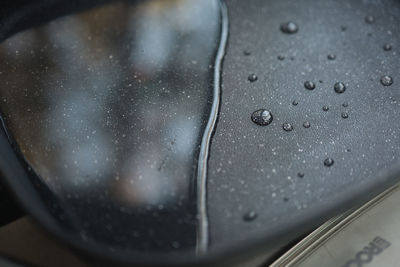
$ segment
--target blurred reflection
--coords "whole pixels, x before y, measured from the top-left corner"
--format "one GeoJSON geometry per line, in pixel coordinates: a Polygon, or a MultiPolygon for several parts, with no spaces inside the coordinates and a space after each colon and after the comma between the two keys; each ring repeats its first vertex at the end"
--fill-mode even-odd
{"type": "Polygon", "coordinates": [[[207,119],[212,91],[212,64],[220,33],[218,3],[213,0],[193,0],[179,1],[153,0],[134,5],[127,2],[117,2],[79,14],[63,17],[38,28],[27,30],[5,41],[0,47],[0,109],[10,131],[24,156],[51,191],[66,203],[62,208],[70,210],[58,219],[65,221],[72,220],[82,237],[140,250],[152,249],[164,250],[193,248],[195,244],[196,216],[195,172],[200,139],[207,119]]]}

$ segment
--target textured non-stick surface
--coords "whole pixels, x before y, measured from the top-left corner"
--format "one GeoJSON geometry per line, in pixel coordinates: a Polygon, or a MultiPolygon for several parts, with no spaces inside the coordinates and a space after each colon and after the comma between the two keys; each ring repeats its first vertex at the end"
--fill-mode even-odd
{"type": "Polygon", "coordinates": [[[331,207],[347,196],[368,196],[369,192],[360,190],[365,184],[375,184],[378,189],[382,185],[376,175],[382,170],[398,162],[400,153],[399,145],[400,79],[400,1],[265,1],[257,0],[247,1],[231,0],[227,2],[230,20],[230,36],[222,76],[222,101],[219,120],[210,153],[208,182],[208,205],[211,228],[211,244],[215,245],[245,239],[269,228],[295,219],[326,205],[331,207]],[[264,107],[273,114],[274,120],[270,125],[263,127],[256,125],[250,119],[251,112],[264,107]],[[280,24],[288,21],[294,21],[300,29],[296,34],[285,34],[280,31],[280,24]],[[395,80],[391,86],[385,87],[380,82],[381,75],[389,75],[395,80]],[[249,211],[255,211],[259,216],[252,222],[242,220],[242,216],[249,211]],[[334,90],[335,82],[344,82],[347,88],[343,94],[337,94],[334,90]],[[316,85],[315,90],[306,90],[302,84],[306,81],[313,81],[316,85]],[[291,132],[283,131],[282,124],[286,122],[291,123],[294,128],[291,132]],[[326,158],[332,158],[335,162],[330,168],[323,165],[326,158]],[[367,24],[364,18],[369,15],[375,16],[375,23],[367,24]],[[258,76],[258,80],[251,83],[247,79],[252,72],[258,76]],[[392,51],[385,51],[382,47],[386,44],[392,44],[392,51]],[[328,53],[336,55],[336,60],[327,60],[328,53]],[[340,116],[343,111],[349,113],[346,120],[340,116]],[[306,121],[311,123],[310,129],[302,126],[306,121]],[[329,106],[329,111],[323,111],[323,106],[329,106]],[[284,60],[279,60],[278,55],[285,56],[284,60]],[[252,55],[244,55],[245,49],[252,55]],[[295,100],[299,103],[295,106],[291,103],[295,100]],[[304,174],[303,178],[298,177],[299,172],[304,174]]]}
{"type": "MultiPolygon", "coordinates": [[[[223,256],[236,256],[240,254],[229,254],[231,248],[245,252],[250,241],[278,246],[303,234],[334,213],[360,203],[394,182],[394,175],[388,178],[381,173],[399,163],[399,134],[400,128],[398,124],[400,96],[399,87],[400,1],[316,1],[308,0],[296,1],[226,0],[230,22],[228,44],[222,72],[222,94],[219,118],[210,150],[207,191],[207,204],[210,227],[210,242],[209,253],[198,258],[202,260],[216,260],[223,256]],[[271,124],[264,127],[254,124],[250,119],[252,112],[262,108],[269,110],[274,118],[271,124]],[[280,24],[289,21],[294,21],[300,29],[294,35],[280,32],[280,24]],[[343,82],[347,88],[343,94],[336,94],[333,87],[336,82],[343,82]],[[391,86],[383,86],[380,81],[382,75],[389,75],[395,80],[391,86]],[[313,81],[316,85],[315,90],[306,90],[303,85],[305,81],[313,81]],[[293,124],[293,130],[288,132],[282,129],[283,122],[293,124]],[[325,158],[332,158],[335,163],[329,167],[323,166],[325,158]],[[254,82],[248,82],[248,76],[254,73],[259,78],[254,82]],[[364,18],[371,14],[376,20],[372,23],[367,23],[364,18]],[[391,51],[383,51],[384,44],[392,44],[391,51]],[[252,212],[254,219],[242,219],[248,212],[252,212]],[[328,54],[335,54],[335,60],[328,60],[328,54]],[[311,126],[307,128],[302,127],[304,122],[309,122],[311,126]],[[347,119],[342,118],[342,112],[349,114],[347,119]],[[323,106],[329,107],[329,111],[323,111],[323,106]],[[305,173],[302,178],[297,173],[305,173]]],[[[60,226],[53,222],[39,205],[33,213],[45,217],[42,221],[53,232],[81,248],[99,252],[99,247],[84,243],[74,243],[60,226]]],[[[104,253],[100,256],[131,262],[137,261],[146,262],[162,259],[157,257],[147,258],[115,251],[111,254],[104,253]]],[[[40,202],[27,181],[21,180],[19,185],[25,185],[15,190],[29,208],[29,200],[40,202]]],[[[10,157],[4,158],[9,167],[3,172],[10,178],[16,163],[10,157]]],[[[183,253],[181,259],[177,255],[173,260],[190,262],[191,257],[183,253]]],[[[9,184],[16,185],[16,181],[9,180],[9,184]]]]}

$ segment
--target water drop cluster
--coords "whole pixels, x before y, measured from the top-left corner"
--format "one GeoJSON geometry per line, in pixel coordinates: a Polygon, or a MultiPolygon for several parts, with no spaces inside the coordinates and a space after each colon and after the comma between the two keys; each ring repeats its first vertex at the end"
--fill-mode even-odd
{"type": "MultiPolygon", "coordinates": [[[[324,81],[309,77],[311,80],[305,80],[302,87],[309,91],[327,92],[328,88],[333,88],[333,92],[337,94],[337,97],[346,97],[346,91],[353,88],[352,84],[348,85],[345,81],[330,81],[327,86],[323,86],[322,82],[324,81]],[[319,81],[318,88],[317,87],[315,81],[319,81]]],[[[260,109],[253,112],[251,118],[254,123],[261,126],[270,125],[273,119],[271,112],[266,109],[260,109]]],[[[340,106],[345,109],[336,114],[336,107],[331,103],[322,107],[322,111],[326,112],[329,111],[331,106],[333,111],[328,115],[330,116],[333,114],[342,119],[349,119],[349,113],[348,111],[349,103],[344,101],[340,106]]],[[[283,34],[291,35],[296,34],[299,30],[298,24],[292,21],[281,23],[280,29],[283,34]]],[[[388,75],[383,75],[380,79],[380,84],[386,87],[392,85],[394,81],[392,77],[388,75]]],[[[286,132],[291,132],[294,130],[294,126],[293,122],[285,121],[282,124],[282,129],[286,132]]],[[[325,167],[332,167],[335,162],[333,158],[327,157],[322,162],[325,167]]],[[[246,221],[250,221],[258,215],[252,211],[245,214],[242,218],[246,221]]],[[[366,15],[363,21],[367,24],[374,24],[376,19],[373,15],[366,15]]],[[[383,51],[390,51],[394,48],[391,43],[384,43],[382,46],[383,51]]],[[[337,55],[333,53],[327,53],[325,58],[329,61],[333,61],[337,59],[337,55]]],[[[257,81],[257,77],[255,74],[251,74],[247,79],[251,82],[257,81]]],[[[311,127],[311,123],[307,120],[302,123],[303,128],[307,129],[311,127]]],[[[348,29],[346,25],[341,25],[339,29],[345,34],[348,29]]],[[[285,53],[277,55],[277,59],[281,61],[285,60],[285,53]]],[[[298,106],[299,102],[296,98],[291,102],[292,106],[298,106]]],[[[304,172],[298,172],[297,177],[302,178],[305,176],[304,172]]],[[[295,57],[286,55],[290,59],[294,60],[295,57]]],[[[282,199],[286,202],[289,198],[285,197],[282,199]]],[[[367,35],[372,36],[372,32],[367,35]]],[[[302,101],[302,103],[306,103],[306,101],[302,101]]],[[[298,108],[293,107],[294,110],[298,108]]],[[[345,151],[351,151],[349,149],[345,151]]]]}

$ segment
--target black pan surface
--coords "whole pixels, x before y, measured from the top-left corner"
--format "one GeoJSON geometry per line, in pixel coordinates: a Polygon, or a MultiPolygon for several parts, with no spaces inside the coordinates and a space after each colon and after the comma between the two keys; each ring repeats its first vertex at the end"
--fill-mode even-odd
{"type": "Polygon", "coordinates": [[[218,124],[211,148],[208,182],[208,203],[213,244],[248,238],[249,233],[257,234],[260,230],[289,221],[321,207],[338,205],[344,198],[370,195],[363,187],[367,185],[382,186],[377,174],[399,163],[400,103],[399,77],[400,73],[399,47],[400,43],[400,1],[311,1],[227,1],[230,21],[230,37],[222,75],[222,102],[218,124]],[[250,120],[251,113],[259,109],[266,109],[273,114],[273,122],[267,126],[258,126],[250,120]],[[280,24],[291,21],[297,24],[298,32],[287,35],[281,31],[280,24]],[[251,222],[242,220],[243,215],[252,210],[259,215],[251,222]],[[394,80],[392,85],[384,87],[380,77],[388,75],[394,80]],[[339,81],[347,87],[343,93],[337,93],[334,88],[339,81]],[[307,80],[315,83],[315,89],[309,90],[303,85],[307,80]],[[284,131],[283,123],[291,123],[293,131],[284,131]],[[259,78],[254,82],[249,82],[248,76],[253,73],[259,78]],[[335,162],[329,167],[324,165],[325,159],[331,159],[335,162]],[[386,51],[384,45],[390,45],[391,49],[386,51]],[[311,127],[303,127],[307,121],[311,127]],[[368,22],[371,16],[374,22],[368,22]]]}
{"type": "MultiPolygon", "coordinates": [[[[2,34],[4,38],[22,29],[28,30],[3,42],[1,103],[0,107],[8,132],[2,133],[0,167],[4,179],[27,210],[48,230],[75,248],[101,262],[105,259],[123,264],[230,264],[269,250],[274,251],[311,230],[329,217],[369,199],[398,180],[396,169],[399,165],[399,127],[400,95],[399,87],[400,1],[248,1],[230,0],[225,2],[229,20],[229,36],[226,48],[221,46],[225,19],[217,2],[209,1],[209,6],[185,9],[177,2],[148,1],[138,5],[132,2],[119,2],[96,7],[88,2],[42,2],[34,6],[24,2],[9,5],[2,16],[2,34]],[[77,129],[67,115],[87,119],[82,125],[99,123],[114,143],[82,174],[79,167],[68,167],[78,157],[66,155],[67,140],[78,140],[80,145],[90,144],[98,129],[77,129]],[[215,83],[221,78],[218,119],[210,146],[203,199],[200,193],[198,158],[201,154],[202,134],[206,129],[215,101],[215,83]],[[175,40],[169,54],[174,60],[166,69],[146,59],[146,55],[162,60],[146,50],[152,47],[166,48],[153,37],[158,35],[175,40]],[[114,44],[114,50],[102,51],[96,61],[87,64],[98,72],[91,81],[86,78],[93,70],[86,69],[82,58],[102,45],[108,49],[114,44]],[[253,112],[261,109],[269,111],[273,119],[261,127],[251,119],[253,112]],[[88,42],[73,34],[92,30],[98,38],[93,46],[78,46],[88,42]],[[87,9],[79,16],[95,22],[84,27],[71,15],[54,20],[57,16],[87,9]],[[172,20],[167,16],[184,17],[185,11],[192,18],[199,16],[199,24],[185,25],[185,20],[172,20]],[[96,115],[88,117],[92,111],[106,112],[111,106],[111,124],[96,115]],[[166,21],[177,25],[170,37],[160,26],[166,21]],[[221,62],[215,61],[221,51],[225,53],[220,77],[213,72],[221,62]],[[103,88],[109,89],[111,102],[106,105],[96,105],[98,99],[105,99],[103,88]],[[133,47],[145,38],[151,42],[135,52],[133,47]],[[61,112],[59,119],[45,120],[54,109],[61,112]],[[145,13],[153,24],[133,21],[145,13]],[[117,154],[111,166],[107,165],[107,151],[117,154]],[[141,186],[139,177],[154,182],[154,187],[141,186]],[[184,134],[179,138],[162,139],[164,133],[184,134]],[[80,112],[68,114],[68,110],[83,102],[80,112]],[[180,131],[174,131],[190,120],[197,122],[180,131]],[[147,170],[152,170],[144,175],[134,166],[149,166],[147,170]],[[33,58],[44,48],[47,59],[33,58]],[[47,103],[53,99],[65,102],[53,107],[47,103]],[[177,139],[185,153],[177,155],[177,139]],[[143,134],[139,123],[150,123],[143,134]],[[93,172],[97,163],[103,166],[103,171],[93,172]],[[127,167],[120,163],[134,155],[127,167]],[[138,123],[129,131],[129,119],[138,123]],[[174,112],[185,116],[173,121],[174,112]],[[171,194],[182,189],[181,198],[171,194]],[[140,27],[146,30],[149,35],[140,35],[140,27]],[[138,39],[126,39],[127,32],[138,39]],[[32,32],[39,36],[32,42],[32,32]],[[67,120],[61,116],[65,107],[67,120]],[[58,129],[60,135],[48,133],[58,129]],[[81,96],[69,92],[82,92],[81,96]],[[30,27],[40,25],[32,31],[30,27]]],[[[89,149],[79,163],[98,152],[89,149]]]]}

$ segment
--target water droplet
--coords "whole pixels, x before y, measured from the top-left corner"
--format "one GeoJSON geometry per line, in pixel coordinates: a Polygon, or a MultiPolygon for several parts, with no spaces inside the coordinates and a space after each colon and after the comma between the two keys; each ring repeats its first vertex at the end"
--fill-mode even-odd
{"type": "Polygon", "coordinates": [[[329,107],[327,106],[323,106],[322,110],[324,111],[328,111],[329,109],[329,107]]]}
{"type": "Polygon", "coordinates": [[[304,122],[303,125],[304,128],[309,128],[311,126],[310,122],[304,122]]]}
{"type": "Polygon", "coordinates": [[[250,74],[248,77],[248,79],[250,82],[254,82],[257,81],[258,77],[254,74],[250,74]]]}
{"type": "Polygon", "coordinates": [[[277,57],[279,61],[280,59],[281,61],[285,59],[285,57],[281,55],[280,55],[277,57]]]}
{"type": "Polygon", "coordinates": [[[343,32],[347,30],[347,27],[345,26],[341,26],[341,31],[343,31],[343,32]]]}
{"type": "Polygon", "coordinates": [[[289,200],[289,198],[285,197],[283,199],[284,202],[288,202],[289,200]]]}
{"type": "Polygon", "coordinates": [[[327,167],[331,167],[334,163],[334,160],[331,158],[326,158],[324,161],[324,165],[327,167]]]}
{"type": "Polygon", "coordinates": [[[252,221],[256,219],[258,215],[255,211],[250,211],[246,213],[243,216],[243,220],[248,222],[252,221]]]}
{"type": "Polygon", "coordinates": [[[301,172],[300,172],[297,174],[299,178],[303,178],[305,174],[301,172]]]}
{"type": "Polygon", "coordinates": [[[375,17],[371,15],[367,15],[365,18],[365,22],[369,24],[371,24],[375,22],[375,17]]]}
{"type": "Polygon", "coordinates": [[[254,111],[251,116],[251,120],[258,125],[263,126],[269,125],[272,122],[273,118],[272,114],[267,110],[265,109],[261,109],[254,111]]]}
{"type": "Polygon", "coordinates": [[[341,82],[336,82],[338,83],[335,83],[334,87],[334,91],[339,94],[343,93],[344,91],[345,93],[346,88],[345,84],[341,82]]]}
{"type": "Polygon", "coordinates": [[[349,116],[347,112],[342,112],[341,115],[342,118],[347,119],[349,116]]]}
{"type": "Polygon", "coordinates": [[[392,45],[390,44],[385,44],[383,47],[384,51],[388,51],[392,50],[392,45]]]}
{"type": "Polygon", "coordinates": [[[330,60],[335,60],[336,59],[336,55],[332,54],[330,54],[326,57],[330,60]]]}
{"type": "Polygon", "coordinates": [[[393,78],[391,76],[385,75],[383,76],[382,76],[380,80],[382,85],[387,86],[389,86],[393,84],[393,78]]]}
{"type": "Polygon", "coordinates": [[[304,81],[304,87],[309,90],[311,90],[315,89],[315,85],[314,83],[310,81],[306,81],[305,83],[304,81]]]}
{"type": "Polygon", "coordinates": [[[181,246],[179,242],[175,241],[173,242],[171,243],[173,244],[171,244],[173,248],[177,249],[181,247],[179,246],[181,246]]]}
{"type": "Polygon", "coordinates": [[[348,107],[348,103],[346,102],[345,102],[341,105],[344,107],[348,107]]]}
{"type": "Polygon", "coordinates": [[[247,56],[251,55],[251,52],[249,50],[245,50],[244,49],[243,54],[247,56]]]}
{"type": "Polygon", "coordinates": [[[284,122],[282,126],[285,131],[292,131],[293,130],[293,126],[289,123],[286,122],[285,124],[284,122]]]}
{"type": "Polygon", "coordinates": [[[292,105],[297,106],[298,105],[298,101],[297,100],[293,100],[292,105]]]}
{"type": "Polygon", "coordinates": [[[296,23],[292,22],[288,22],[281,24],[280,28],[283,33],[292,34],[297,32],[298,31],[298,27],[296,23]]]}

